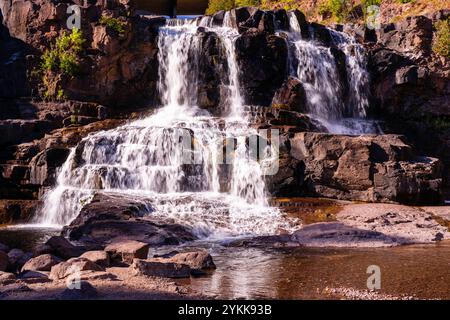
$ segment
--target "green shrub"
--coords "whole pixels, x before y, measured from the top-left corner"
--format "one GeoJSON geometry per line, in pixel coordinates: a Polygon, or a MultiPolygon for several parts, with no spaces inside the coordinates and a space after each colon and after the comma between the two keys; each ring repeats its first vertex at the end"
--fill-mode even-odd
{"type": "Polygon", "coordinates": [[[209,0],[208,9],[207,7],[206,13],[207,15],[211,15],[221,10],[228,10],[232,9],[236,6],[235,1],[236,0],[209,0]]]}
{"type": "Polygon", "coordinates": [[[436,31],[434,39],[433,47],[433,51],[438,54],[445,57],[450,58],[450,17],[445,20],[438,21],[435,25],[436,31]]]}
{"type": "Polygon", "coordinates": [[[331,13],[332,16],[336,18],[337,22],[343,22],[346,18],[351,7],[352,3],[352,1],[348,0],[326,0],[328,1],[322,3],[319,7],[319,14],[324,14],[327,12],[331,13]]]}
{"type": "Polygon", "coordinates": [[[404,4],[409,3],[415,0],[397,0],[399,3],[404,4]]]}
{"type": "Polygon", "coordinates": [[[43,55],[42,57],[41,68],[46,71],[56,71],[56,70],[58,66],[58,52],[55,50],[46,50],[43,55]]]}
{"type": "Polygon", "coordinates": [[[107,16],[102,16],[99,21],[100,25],[104,25],[113,30],[119,34],[123,34],[125,31],[125,27],[124,29],[125,23],[116,18],[107,16]]]}
{"type": "Polygon", "coordinates": [[[259,6],[261,4],[261,0],[235,0],[235,3],[236,7],[256,6],[259,6]]]}

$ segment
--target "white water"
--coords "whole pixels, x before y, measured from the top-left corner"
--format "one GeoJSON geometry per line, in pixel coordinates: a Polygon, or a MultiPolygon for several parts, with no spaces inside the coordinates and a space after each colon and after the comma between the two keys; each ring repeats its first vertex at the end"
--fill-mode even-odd
{"type": "Polygon", "coordinates": [[[58,176],[56,187],[45,195],[44,204],[38,223],[48,226],[64,226],[72,221],[96,191],[146,196],[154,210],[151,215],[192,226],[197,235],[202,237],[250,234],[273,234],[290,226],[281,216],[279,210],[268,206],[263,176],[265,168],[254,159],[247,157],[246,137],[257,134],[256,130],[250,128],[243,114],[242,100],[239,89],[238,70],[234,52],[234,40],[237,34],[229,28],[211,29],[218,33],[225,47],[228,61],[230,94],[227,98],[231,115],[224,121],[213,117],[196,106],[196,88],[198,69],[196,64],[200,43],[196,35],[197,27],[194,23],[181,22],[176,20],[160,30],[159,47],[160,82],[158,87],[164,107],[152,116],[112,130],[95,133],[86,138],[72,151],[58,176]],[[235,150],[230,153],[232,164],[221,162],[224,139],[235,144],[235,150]],[[232,173],[227,179],[221,179],[227,169],[232,173]],[[195,151],[182,148],[187,145],[196,145],[195,151]],[[195,163],[186,166],[186,158],[195,163]]]}
{"type": "Polygon", "coordinates": [[[360,134],[381,133],[381,130],[376,122],[365,120],[369,103],[369,75],[366,69],[367,63],[364,48],[352,38],[340,32],[329,30],[336,46],[345,53],[345,59],[348,81],[348,96],[344,97],[342,91],[342,84],[333,54],[330,49],[313,40],[307,39],[302,40],[300,26],[295,15],[290,12],[289,17],[290,31],[288,39],[290,46],[291,74],[301,80],[306,92],[308,110],[311,116],[323,124],[331,133],[342,134],[360,134]]]}

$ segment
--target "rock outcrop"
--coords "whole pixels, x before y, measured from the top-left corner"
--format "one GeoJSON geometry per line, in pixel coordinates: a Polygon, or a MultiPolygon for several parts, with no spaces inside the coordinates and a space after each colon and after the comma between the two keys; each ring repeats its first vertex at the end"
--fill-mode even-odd
{"type": "Polygon", "coordinates": [[[442,166],[439,160],[435,158],[417,156],[411,146],[407,144],[404,137],[393,135],[369,136],[349,136],[315,133],[297,133],[287,142],[290,155],[281,158],[283,162],[277,176],[268,178],[278,182],[269,185],[279,189],[281,183],[287,183],[286,190],[296,188],[299,194],[303,194],[349,200],[356,200],[374,202],[396,202],[413,204],[424,203],[441,203],[441,178],[442,166]]]}

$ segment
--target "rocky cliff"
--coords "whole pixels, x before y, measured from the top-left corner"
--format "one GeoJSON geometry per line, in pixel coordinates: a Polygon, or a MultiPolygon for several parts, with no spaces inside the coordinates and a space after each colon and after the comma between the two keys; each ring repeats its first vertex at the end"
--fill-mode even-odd
{"type": "MultiPolygon", "coordinates": [[[[300,80],[289,76],[288,54],[286,32],[290,29],[286,10],[264,11],[253,8],[240,8],[231,11],[229,23],[241,33],[236,42],[236,55],[240,70],[239,79],[245,104],[252,105],[250,112],[255,116],[255,127],[280,129],[283,134],[279,174],[267,178],[270,190],[275,196],[306,195],[379,202],[424,203],[442,203],[442,188],[449,185],[450,149],[449,59],[435,54],[431,49],[436,22],[448,19],[449,11],[441,11],[429,16],[412,17],[398,23],[384,25],[376,32],[359,25],[337,25],[333,27],[354,36],[367,49],[371,82],[370,116],[384,120],[383,131],[392,135],[354,137],[328,134],[323,126],[306,115],[304,89],[300,80]]],[[[88,133],[117,126],[141,105],[150,108],[158,103],[157,81],[158,27],[165,23],[165,18],[134,15],[132,2],[126,0],[94,1],[10,0],[0,4],[0,157],[1,161],[0,198],[7,199],[5,209],[1,211],[2,222],[17,218],[17,201],[31,199],[37,204],[44,190],[54,184],[55,170],[66,160],[69,148],[74,146],[88,133]],[[72,3],[82,7],[82,23],[83,47],[77,56],[78,72],[74,75],[63,74],[57,69],[42,70],[42,55],[53,48],[57,40],[64,34],[67,8],[72,3]]],[[[227,65],[224,59],[224,44],[205,28],[200,28],[202,53],[199,58],[198,105],[220,116],[223,92],[226,88],[227,65]]],[[[316,23],[309,23],[301,12],[294,11],[302,30],[313,30],[304,34],[332,52],[341,83],[348,83],[346,70],[342,66],[346,56],[335,44],[328,28],[316,23]]],[[[224,24],[225,12],[220,12],[207,19],[216,27],[224,24]]],[[[338,93],[344,100],[349,90],[344,84],[338,93]]]]}

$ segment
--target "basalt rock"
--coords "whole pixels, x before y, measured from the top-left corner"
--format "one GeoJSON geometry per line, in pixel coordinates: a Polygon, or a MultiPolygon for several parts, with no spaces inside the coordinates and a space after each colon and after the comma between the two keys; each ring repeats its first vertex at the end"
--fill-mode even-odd
{"type": "Polygon", "coordinates": [[[306,103],[306,93],[304,88],[302,84],[298,79],[293,77],[289,77],[283,84],[281,88],[277,90],[272,101],[272,107],[286,109],[295,111],[303,113],[307,112],[306,103]]]}
{"type": "Polygon", "coordinates": [[[239,78],[241,86],[241,91],[243,95],[245,104],[266,106],[270,105],[275,92],[283,83],[287,76],[287,57],[288,53],[286,41],[281,37],[250,30],[239,37],[236,41],[236,50],[237,58],[240,68],[240,73],[239,78]]]}
{"type": "Polygon", "coordinates": [[[314,133],[297,133],[290,140],[290,153],[293,158],[302,162],[296,177],[299,183],[299,189],[307,194],[340,199],[376,202],[397,202],[411,204],[438,204],[441,200],[442,168],[441,162],[435,158],[417,156],[414,151],[405,141],[403,137],[394,135],[352,137],[348,136],[314,133]]]}
{"type": "Polygon", "coordinates": [[[70,239],[80,241],[93,250],[102,249],[108,244],[114,241],[134,240],[155,245],[172,244],[177,244],[195,239],[189,228],[176,224],[172,224],[156,219],[152,219],[151,213],[153,210],[151,203],[151,199],[114,194],[107,194],[97,193],[89,204],[85,205],[78,216],[69,226],[65,227],[63,233],[67,235],[70,239]]]}

